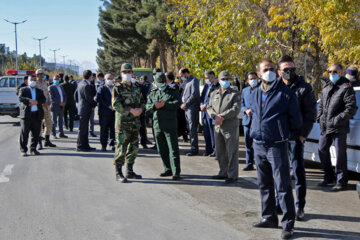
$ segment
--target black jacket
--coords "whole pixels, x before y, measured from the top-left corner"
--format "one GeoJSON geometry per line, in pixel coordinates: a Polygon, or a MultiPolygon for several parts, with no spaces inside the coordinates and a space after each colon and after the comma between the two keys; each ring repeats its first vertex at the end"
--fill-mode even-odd
{"type": "Polygon", "coordinates": [[[23,87],[29,86],[27,84],[23,82],[22,84],[17,87],[16,94],[18,97],[20,89],[23,87]]]}
{"type": "MultiPolygon", "coordinates": [[[[301,136],[305,137],[305,138],[309,135],[316,120],[317,111],[316,108],[316,100],[314,92],[311,85],[305,81],[302,76],[297,76],[296,80],[288,86],[297,97],[302,117],[303,117],[303,124],[301,129],[296,133],[292,133],[291,138],[296,139],[301,136]]],[[[281,77],[279,80],[282,82],[281,77]]]]}
{"type": "Polygon", "coordinates": [[[97,91],[96,96],[98,104],[98,111],[100,119],[102,117],[104,117],[112,116],[116,113],[108,108],[112,106],[112,94],[107,86],[104,84],[99,87],[97,91]]]}
{"type": "Polygon", "coordinates": [[[319,105],[317,120],[320,124],[320,129],[323,134],[340,133],[349,133],[349,120],[355,115],[357,107],[356,102],[355,93],[351,84],[346,78],[342,77],[335,84],[329,81],[325,84],[323,89],[319,105]]]}
{"type": "Polygon", "coordinates": [[[75,105],[74,95],[76,88],[76,86],[75,85],[68,82],[66,84],[66,82],[62,84],[62,86],[64,90],[67,97],[67,101],[66,104],[69,105],[75,105]]]}
{"type": "Polygon", "coordinates": [[[84,80],[82,80],[78,85],[77,93],[78,97],[78,114],[82,116],[86,115],[91,114],[91,110],[96,107],[96,102],[94,101],[94,97],[96,93],[95,88],[95,87],[90,84],[90,85],[84,80]]]}
{"type": "MultiPolygon", "coordinates": [[[[31,116],[31,106],[29,106],[29,102],[32,98],[30,87],[22,87],[19,91],[19,98],[20,106],[19,104],[20,112],[20,118],[25,119],[32,117],[31,116]]],[[[39,114],[38,115],[38,119],[40,120],[44,118],[44,114],[42,104],[44,104],[46,100],[42,90],[35,88],[36,90],[36,99],[38,102],[37,106],[39,114]]]]}

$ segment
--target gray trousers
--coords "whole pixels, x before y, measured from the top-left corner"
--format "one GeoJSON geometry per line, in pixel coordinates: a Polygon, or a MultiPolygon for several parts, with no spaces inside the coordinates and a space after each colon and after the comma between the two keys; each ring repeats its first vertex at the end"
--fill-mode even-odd
{"type": "Polygon", "coordinates": [[[215,139],[216,157],[219,163],[220,170],[218,175],[234,179],[238,178],[238,159],[239,137],[239,127],[233,129],[225,130],[220,127],[216,126],[215,129],[215,139]]]}
{"type": "Polygon", "coordinates": [[[186,120],[189,133],[190,137],[191,152],[197,153],[199,151],[198,142],[198,133],[197,133],[199,121],[199,111],[191,109],[187,109],[185,112],[186,120]]]}
{"type": "Polygon", "coordinates": [[[94,131],[94,127],[95,123],[94,119],[95,113],[95,109],[92,109],[89,121],[89,130],[92,134],[94,131]]]}
{"type": "Polygon", "coordinates": [[[58,111],[53,111],[51,112],[52,118],[52,123],[53,127],[52,128],[52,132],[53,136],[56,136],[56,130],[57,124],[59,127],[59,132],[60,134],[64,134],[63,127],[63,120],[64,108],[60,108],[60,110],[58,111]]]}

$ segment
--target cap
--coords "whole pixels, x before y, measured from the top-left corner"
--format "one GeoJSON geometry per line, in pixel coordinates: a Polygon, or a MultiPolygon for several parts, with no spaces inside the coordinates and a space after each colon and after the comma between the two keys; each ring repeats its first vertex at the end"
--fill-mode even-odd
{"type": "Polygon", "coordinates": [[[154,67],[153,72],[154,75],[161,72],[161,69],[159,68],[155,68],[154,67]]]}
{"type": "Polygon", "coordinates": [[[129,71],[132,70],[132,67],[130,63],[123,63],[121,66],[121,72],[125,71],[129,71]]]}
{"type": "Polygon", "coordinates": [[[352,76],[356,76],[358,73],[358,69],[355,67],[349,67],[348,69],[347,67],[346,73],[352,76]]]}
{"type": "Polygon", "coordinates": [[[219,80],[223,79],[227,79],[232,78],[232,77],[228,71],[227,70],[220,72],[219,77],[218,76],[219,80]]]}
{"type": "Polygon", "coordinates": [[[36,75],[41,74],[45,74],[44,70],[42,69],[37,69],[36,71],[36,75]]]}
{"type": "Polygon", "coordinates": [[[276,75],[275,73],[271,71],[268,71],[264,73],[261,78],[267,82],[274,82],[272,81],[276,80],[276,75]]]}
{"type": "Polygon", "coordinates": [[[162,88],[166,86],[166,78],[164,73],[160,72],[158,73],[154,76],[154,80],[156,85],[158,88],[162,88]]]}

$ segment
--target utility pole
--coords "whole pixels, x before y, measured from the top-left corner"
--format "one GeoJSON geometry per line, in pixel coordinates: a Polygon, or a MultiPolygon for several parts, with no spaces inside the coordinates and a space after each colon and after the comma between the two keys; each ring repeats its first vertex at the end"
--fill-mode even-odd
{"type": "Polygon", "coordinates": [[[69,55],[64,55],[60,57],[63,57],[63,69],[66,74],[65,65],[65,58],[69,55]]]}
{"type": "Polygon", "coordinates": [[[41,48],[41,41],[47,39],[47,37],[43,37],[45,38],[36,39],[38,38],[32,38],[35,40],[39,41],[39,47],[40,61],[40,65],[39,65],[41,69],[42,65],[42,61],[41,48]]]}
{"type": "Polygon", "coordinates": [[[72,60],[69,60],[70,64],[70,74],[73,74],[71,73],[72,71],[72,60]]]}
{"type": "Polygon", "coordinates": [[[16,54],[16,70],[18,70],[18,55],[17,40],[17,25],[20,24],[24,23],[28,20],[25,20],[21,22],[12,22],[8,20],[4,19],[5,21],[9,23],[14,24],[15,28],[15,38],[16,54]]]}
{"type": "Polygon", "coordinates": [[[60,48],[56,49],[49,49],[49,50],[54,52],[54,64],[55,68],[54,71],[56,71],[56,51],[60,50],[60,48]]]}

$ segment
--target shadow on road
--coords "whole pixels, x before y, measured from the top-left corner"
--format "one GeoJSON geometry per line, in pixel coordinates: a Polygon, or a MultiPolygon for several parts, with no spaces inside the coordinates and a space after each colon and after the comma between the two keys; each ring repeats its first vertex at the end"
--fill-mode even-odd
{"type": "MultiPolygon", "coordinates": [[[[325,214],[321,214],[307,213],[306,216],[306,222],[308,218],[308,220],[319,219],[329,220],[340,221],[351,222],[355,222],[360,223],[360,217],[347,216],[329,215],[325,214]]],[[[357,236],[360,238],[360,235],[357,236]]]]}
{"type": "Polygon", "coordinates": [[[350,240],[359,239],[360,235],[360,232],[343,231],[335,230],[324,229],[312,228],[297,228],[296,226],[295,231],[296,231],[292,239],[308,238],[310,239],[314,238],[333,239],[337,239],[341,240],[348,239],[350,240]]]}

